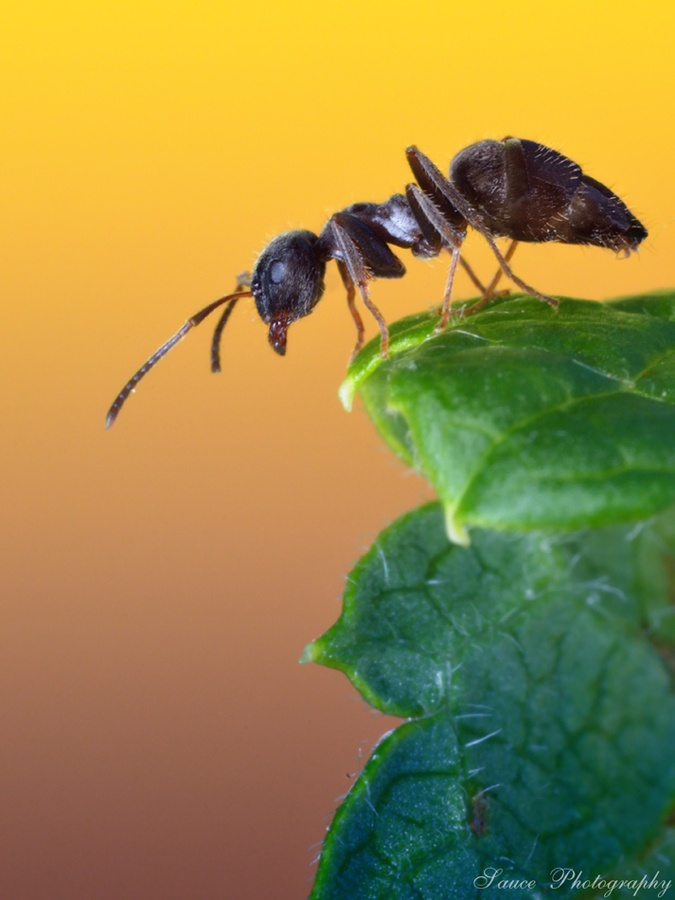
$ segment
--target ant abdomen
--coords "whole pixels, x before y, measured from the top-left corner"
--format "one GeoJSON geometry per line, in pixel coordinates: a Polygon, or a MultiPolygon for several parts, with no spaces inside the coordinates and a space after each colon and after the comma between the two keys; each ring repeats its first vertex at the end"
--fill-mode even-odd
{"type": "Polygon", "coordinates": [[[618,197],[605,186],[586,175],[582,175],[581,183],[564,221],[559,227],[561,235],[559,239],[566,243],[585,244],[608,248],[627,255],[636,250],[641,242],[647,237],[647,230],[618,197]]]}
{"type": "Polygon", "coordinates": [[[503,141],[485,140],[469,146],[455,156],[450,166],[450,181],[480,217],[484,226],[495,236],[504,236],[523,242],[555,242],[592,245],[631,252],[647,235],[647,231],[616,194],[604,185],[585,175],[579,165],[553,149],[529,140],[508,138],[503,141]]]}

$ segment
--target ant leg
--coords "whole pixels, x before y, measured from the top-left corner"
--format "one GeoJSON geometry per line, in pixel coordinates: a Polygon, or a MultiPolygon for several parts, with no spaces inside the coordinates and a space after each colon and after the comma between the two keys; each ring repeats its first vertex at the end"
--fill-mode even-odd
{"type": "MultiPolygon", "coordinates": [[[[461,248],[466,235],[466,229],[457,230],[450,224],[428,195],[416,184],[408,184],[406,188],[406,193],[412,196],[418,207],[431,225],[440,236],[443,246],[450,251],[461,248]]],[[[482,284],[480,290],[484,290],[482,284]]]]}
{"type": "Polygon", "coordinates": [[[485,238],[497,259],[506,276],[525,292],[549,304],[556,310],[559,302],[554,298],[537,291],[514,274],[498,247],[492,235],[483,222],[482,218],[465,199],[452,182],[448,180],[432,162],[417,148],[413,147],[408,150],[409,157],[429,181],[461,214],[467,222],[485,238]]]}
{"type": "Polygon", "coordinates": [[[554,310],[558,309],[559,304],[556,298],[544,294],[538,291],[515,275],[502,254],[490,232],[483,226],[482,221],[478,215],[475,222],[469,223],[484,236],[491,248],[506,276],[526,293],[552,306],[554,310]]]}
{"type": "MultiPolygon", "coordinates": [[[[503,273],[502,267],[497,271],[481,300],[469,307],[462,309],[461,313],[463,316],[472,314],[479,311],[493,296],[497,285],[503,273]]],[[[509,262],[516,250],[519,242],[513,239],[504,257],[505,261],[509,262]]]]}
{"type": "MultiPolygon", "coordinates": [[[[500,266],[488,287],[486,293],[488,295],[488,299],[492,296],[500,280],[503,272],[500,266]]],[[[519,241],[513,239],[507,251],[504,255],[505,261],[510,262],[517,248],[519,241]]]]}
{"type": "MultiPolygon", "coordinates": [[[[455,253],[459,253],[464,237],[451,226],[429,196],[416,185],[412,184],[407,186],[406,191],[412,195],[418,207],[438,233],[447,249],[449,249],[453,257],[448,275],[442,308],[442,316],[437,330],[443,330],[447,325],[451,315],[465,315],[467,310],[452,311],[450,307],[452,288],[458,262],[462,264],[471,279],[481,292],[482,298],[478,303],[471,307],[471,311],[479,309],[490,299],[502,274],[501,268],[486,290],[461,255],[456,260],[455,253]]],[[[512,257],[518,243],[514,240],[507,253],[506,262],[512,257]]],[[[438,172],[439,177],[444,177],[438,172]]]]}
{"type": "MultiPolygon", "coordinates": [[[[481,282],[475,274],[471,266],[466,261],[460,254],[459,263],[464,269],[470,279],[479,292],[484,296],[490,289],[490,287],[486,288],[481,282]]],[[[499,274],[501,275],[501,270],[499,270],[499,274]]]]}
{"type": "MultiPolygon", "coordinates": [[[[438,255],[445,245],[449,250],[454,245],[457,234],[447,228],[448,220],[443,215],[443,210],[433,210],[441,214],[441,218],[436,219],[438,226],[434,225],[409,185],[406,189],[406,196],[395,194],[382,204],[364,203],[351,205],[338,214],[353,219],[357,219],[372,229],[379,238],[394,245],[411,249],[415,256],[427,259],[438,255]]],[[[460,263],[470,279],[481,295],[485,294],[486,288],[465,259],[460,256],[460,263]]],[[[398,277],[398,273],[389,273],[383,277],[398,277]]]]}
{"type": "Polygon", "coordinates": [[[448,249],[452,256],[451,264],[449,269],[443,301],[441,319],[436,331],[440,331],[446,328],[450,317],[453,313],[450,308],[452,291],[457,265],[461,262],[474,283],[484,296],[487,291],[461,256],[461,249],[465,236],[465,231],[459,231],[450,224],[429,196],[415,184],[408,184],[405,192],[412,197],[418,208],[439,235],[444,246],[448,249]]]}
{"type": "Polygon", "coordinates": [[[380,356],[384,359],[388,357],[389,349],[389,332],[388,327],[384,318],[377,307],[370,300],[367,282],[358,282],[359,290],[364,304],[375,318],[378,323],[381,333],[380,356]]]}
{"type": "Polygon", "coordinates": [[[460,252],[460,248],[456,247],[451,250],[452,257],[447,279],[442,308],[441,318],[439,323],[435,330],[437,332],[441,332],[447,327],[451,313],[450,305],[454,278],[458,263],[461,258],[460,252]]]}
{"type": "MultiPolygon", "coordinates": [[[[345,267],[352,285],[357,285],[364,304],[371,313],[378,323],[381,334],[381,344],[380,355],[384,358],[388,357],[389,341],[389,331],[385,320],[379,310],[370,299],[368,287],[368,281],[370,274],[364,256],[345,226],[347,222],[347,217],[336,213],[331,222],[331,230],[341,257],[340,261],[345,267]]],[[[350,309],[353,302],[352,298],[350,309]]]]}
{"type": "Polygon", "coordinates": [[[349,309],[357,328],[357,340],[349,361],[351,363],[355,358],[364,345],[365,337],[365,329],[362,320],[355,303],[355,285],[351,280],[347,269],[342,261],[338,260],[337,265],[345,287],[347,291],[347,298],[349,309]]]}

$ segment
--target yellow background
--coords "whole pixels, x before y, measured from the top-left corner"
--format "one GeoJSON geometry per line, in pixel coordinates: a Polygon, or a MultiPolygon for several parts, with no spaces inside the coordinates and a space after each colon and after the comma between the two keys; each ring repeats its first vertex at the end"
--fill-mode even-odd
{"type": "MultiPolygon", "coordinates": [[[[383,200],[410,180],[403,150],[414,142],[444,169],[455,152],[477,139],[514,134],[556,147],[620,194],[651,231],[639,254],[621,261],[606,251],[550,245],[520,247],[515,271],[544,291],[599,298],[675,284],[674,15],[672,2],[353,2],[328,3],[192,0],[53,2],[6,2],[0,14],[0,262],[2,402],[2,539],[0,641],[0,900],[200,900],[304,897],[311,861],[334,801],[388,722],[372,716],[340,674],[296,663],[303,646],[335,621],[344,574],[380,528],[430,494],[383,450],[361,409],[346,415],[335,396],[355,336],[337,274],[331,265],[326,296],[314,314],[291,328],[287,358],[274,356],[252,305],[239,304],[223,338],[224,374],[208,373],[209,324],[194,332],[145,380],[110,433],[103,430],[104,411],[127,378],[191,314],[225,292],[272,236],[293,226],[319,230],[330,213],[356,200],[383,200]]],[[[389,321],[440,300],[447,259],[424,264],[403,253],[409,273],[401,282],[377,282],[373,295],[389,321]]],[[[466,255],[486,279],[495,263],[474,235],[466,255]]],[[[460,278],[458,296],[471,293],[460,278]]]]}

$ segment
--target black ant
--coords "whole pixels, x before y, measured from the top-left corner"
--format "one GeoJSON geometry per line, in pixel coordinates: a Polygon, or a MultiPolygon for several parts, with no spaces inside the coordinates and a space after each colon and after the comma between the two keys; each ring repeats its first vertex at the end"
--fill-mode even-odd
{"type": "Polygon", "coordinates": [[[405,196],[396,193],[383,203],[356,203],[333,215],[319,235],[303,230],[286,232],[273,239],[260,254],[251,273],[240,275],[235,292],[211,303],[195,315],[146,362],[123,388],[108,412],[106,427],[113,424],[122,406],[141,378],[185,335],[221,305],[227,304],[214,332],[211,354],[211,370],[220,371],[220,337],[236,303],[244,297],[253,297],[260,317],[269,328],[268,339],[275,352],[285,355],[289,325],[310,313],[323,295],[325,264],[335,258],[346,290],[349,308],[358,329],[352,360],[364,344],[364,326],[354,300],[357,287],[364,304],[378,322],[381,334],[381,356],[388,355],[389,335],[385,320],[370,298],[368,283],[371,278],[401,278],[406,269],[388,245],[410,249],[415,257],[428,259],[447,249],[452,257],[437,331],[446,328],[451,315],[472,315],[492,297],[502,272],[522,290],[556,308],[559,301],[534,289],[515,275],[508,264],[519,242],[557,242],[599,246],[630,254],[644,239],[648,232],[614,192],[588,176],[572,160],[539,143],[507,137],[502,141],[484,140],[468,146],[452,159],[448,180],[416,146],[407,149],[407,158],[418,184],[407,184],[405,196]],[[460,254],[468,225],[484,235],[501,268],[485,289],[460,254]],[[462,264],[483,297],[469,308],[452,311],[450,304],[457,265],[462,264]],[[512,238],[510,246],[503,256],[493,238],[501,236],[512,238]]]}

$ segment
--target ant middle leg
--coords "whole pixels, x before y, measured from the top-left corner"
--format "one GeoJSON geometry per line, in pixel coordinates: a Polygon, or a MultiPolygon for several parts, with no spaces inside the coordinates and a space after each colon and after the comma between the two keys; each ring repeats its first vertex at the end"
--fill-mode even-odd
{"type": "MultiPolygon", "coordinates": [[[[500,267],[490,283],[486,291],[486,300],[490,298],[494,293],[504,271],[500,267]]],[[[517,248],[519,241],[515,240],[512,240],[507,251],[504,255],[505,261],[510,262],[517,248]]],[[[508,289],[506,292],[500,290],[499,294],[508,293],[508,289]]]]}
{"type": "MultiPolygon", "coordinates": [[[[438,235],[441,243],[451,253],[452,257],[442,304],[441,319],[436,330],[441,331],[446,328],[451,316],[462,316],[478,311],[491,299],[502,274],[501,266],[487,288],[483,286],[461,254],[461,249],[465,236],[465,227],[449,221],[447,214],[434,200],[427,191],[414,184],[409,184],[406,188],[406,194],[411,205],[419,219],[432,227],[438,235]],[[454,280],[458,263],[462,264],[471,279],[481,292],[481,299],[471,307],[454,310],[450,307],[454,280]]],[[[507,263],[514,254],[518,241],[513,241],[504,258],[507,263]]]]}
{"type": "Polygon", "coordinates": [[[441,319],[435,331],[443,331],[447,326],[451,315],[460,313],[451,310],[453,284],[458,264],[462,263],[467,272],[484,297],[488,295],[490,288],[486,289],[474,274],[471,268],[461,255],[461,250],[466,234],[466,226],[459,222],[451,223],[446,211],[439,207],[432,197],[416,184],[407,184],[406,195],[421,224],[430,225],[438,236],[441,245],[451,253],[451,262],[447,277],[441,312],[441,319]]]}
{"type": "Polygon", "coordinates": [[[440,332],[446,329],[452,312],[450,307],[454,278],[458,263],[461,258],[461,251],[459,247],[454,247],[451,252],[452,257],[447,279],[441,312],[441,317],[435,331],[440,332]]]}
{"type": "MultiPolygon", "coordinates": [[[[447,326],[451,316],[463,317],[474,314],[484,307],[495,294],[495,290],[501,278],[503,272],[500,266],[487,288],[483,288],[483,295],[480,300],[468,307],[452,310],[450,306],[453,282],[457,265],[456,256],[462,261],[459,250],[453,252],[453,256],[449,270],[441,313],[441,319],[436,329],[437,332],[443,331],[447,326]]],[[[504,257],[507,262],[512,258],[518,245],[518,241],[513,240],[510,245],[504,257]]]]}

